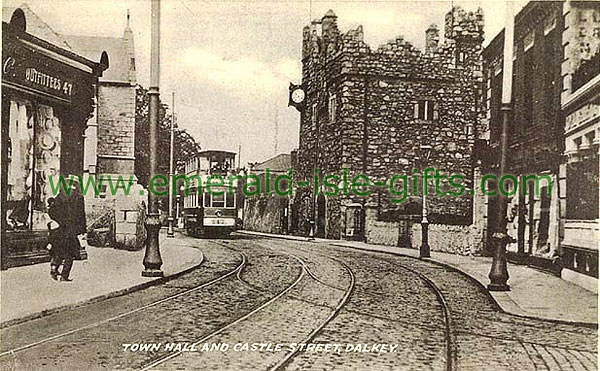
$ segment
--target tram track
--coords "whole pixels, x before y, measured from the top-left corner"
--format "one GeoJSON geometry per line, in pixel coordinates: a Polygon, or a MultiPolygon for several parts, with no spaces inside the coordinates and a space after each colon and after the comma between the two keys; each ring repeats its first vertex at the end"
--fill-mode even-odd
{"type": "MultiPolygon", "coordinates": [[[[308,277],[321,285],[338,290],[343,290],[322,280],[312,272],[307,263],[303,258],[289,252],[277,250],[271,247],[267,246],[268,249],[279,254],[286,255],[296,260],[302,268],[301,273],[294,282],[276,295],[250,312],[203,337],[190,345],[190,347],[194,348],[201,344],[222,333],[234,326],[248,319],[284,297],[292,290],[299,285],[304,278],[308,277]]],[[[355,276],[351,269],[344,263],[337,259],[320,254],[322,256],[335,261],[346,269],[351,279],[350,285],[345,291],[344,295],[326,319],[317,328],[313,329],[303,341],[305,343],[309,342],[317,336],[320,331],[332,320],[333,320],[348,301],[355,285],[355,276]]],[[[183,354],[183,351],[175,351],[168,355],[162,357],[142,367],[140,371],[147,371],[183,354]]],[[[270,368],[270,370],[282,370],[297,354],[299,350],[296,349],[288,354],[276,365],[270,368]]],[[[264,292],[267,291],[256,287],[242,278],[243,268],[236,275],[238,280],[251,289],[264,292]]],[[[310,302],[305,303],[310,306],[315,306],[319,304],[310,302]]],[[[291,295],[290,300],[301,300],[291,295]]],[[[236,249],[235,250],[245,256],[243,252],[236,249]]],[[[213,242],[223,246],[222,243],[213,242]]]]}
{"type": "MultiPolygon", "coordinates": [[[[302,342],[306,344],[311,342],[340,312],[347,303],[355,287],[355,276],[352,270],[346,264],[339,260],[329,257],[331,259],[345,267],[351,278],[350,284],[343,297],[331,313],[321,325],[313,330],[302,342]]],[[[299,352],[299,348],[293,348],[295,349],[274,366],[269,369],[272,371],[277,371],[285,369],[286,365],[288,365],[299,352]]],[[[317,282],[328,285],[319,280],[317,282]]]]}
{"type": "Polygon", "coordinates": [[[175,294],[166,297],[136,308],[102,320],[98,321],[64,332],[24,345],[0,353],[0,358],[10,355],[14,355],[19,352],[59,339],[63,337],[75,334],[79,332],[97,327],[111,322],[143,311],[155,307],[159,305],[208,287],[226,279],[231,276],[240,272],[247,263],[247,259],[246,255],[235,251],[241,255],[241,262],[233,269],[209,281],[175,294]]]}
{"type": "MultiPolygon", "coordinates": [[[[446,371],[452,371],[456,370],[457,358],[457,345],[455,336],[453,330],[453,322],[450,308],[445,297],[439,287],[429,278],[420,272],[401,263],[394,261],[390,261],[373,253],[373,256],[378,260],[407,271],[416,276],[425,283],[434,294],[440,305],[445,325],[444,333],[445,343],[446,371]]],[[[347,295],[344,299],[344,303],[336,308],[335,315],[333,315],[321,326],[312,333],[305,342],[310,342],[328,325],[343,308],[351,295],[347,295]]],[[[306,253],[319,255],[336,261],[345,266],[347,270],[351,275],[352,285],[352,289],[354,288],[355,278],[350,268],[340,260],[324,254],[302,248],[296,246],[295,248],[306,253]]],[[[289,364],[297,352],[295,352],[269,370],[274,371],[279,371],[285,369],[286,364],[289,364]]],[[[355,313],[370,316],[370,314],[353,311],[355,313]]]]}
{"type": "Polygon", "coordinates": [[[409,272],[420,278],[430,289],[435,295],[440,305],[444,319],[445,329],[445,334],[446,371],[452,371],[456,370],[457,352],[457,348],[455,336],[453,330],[453,322],[450,308],[445,297],[440,289],[433,281],[423,274],[414,269],[407,266],[407,265],[380,257],[375,257],[377,260],[385,262],[393,266],[397,266],[404,270],[409,272]]]}
{"type": "MultiPolygon", "coordinates": [[[[293,283],[289,285],[283,290],[273,297],[248,313],[231,322],[226,325],[221,327],[191,344],[191,347],[196,347],[201,344],[243,321],[275,302],[297,286],[307,273],[305,266],[302,266],[301,272],[293,283]]],[[[169,354],[142,367],[141,371],[149,370],[182,354],[182,351],[177,351],[169,354]]],[[[240,281],[245,282],[241,278],[240,281]]]]}

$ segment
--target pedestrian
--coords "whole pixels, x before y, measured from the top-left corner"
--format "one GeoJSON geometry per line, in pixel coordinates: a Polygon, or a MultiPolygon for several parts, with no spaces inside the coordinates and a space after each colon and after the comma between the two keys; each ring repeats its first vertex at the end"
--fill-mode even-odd
{"type": "MultiPolygon", "coordinates": [[[[49,211],[50,218],[59,224],[58,233],[60,240],[54,242],[57,244],[56,251],[51,254],[51,274],[52,278],[59,275],[61,276],[60,280],[64,282],[71,282],[70,275],[74,258],[79,256],[81,246],[79,240],[78,236],[86,232],[84,201],[79,188],[77,177],[73,176],[68,178],[73,181],[70,191],[66,192],[62,187],[53,203],[53,207],[49,211]],[[58,268],[62,263],[62,270],[58,273],[58,268]]],[[[56,248],[52,245],[52,249],[56,248]]]]}

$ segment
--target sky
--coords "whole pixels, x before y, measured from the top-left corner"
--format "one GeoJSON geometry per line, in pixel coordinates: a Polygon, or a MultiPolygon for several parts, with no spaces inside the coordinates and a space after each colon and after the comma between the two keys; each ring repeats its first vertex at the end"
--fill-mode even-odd
{"type": "MultiPolygon", "coordinates": [[[[341,33],[363,24],[365,41],[373,48],[401,35],[415,46],[423,48],[426,27],[435,22],[443,31],[444,14],[455,4],[470,12],[482,7],[484,12],[486,45],[504,26],[505,1],[319,1],[315,0],[259,1],[161,0],[161,46],[160,87],[161,99],[171,107],[172,94],[175,90],[175,108],[179,126],[187,129],[204,149],[223,149],[237,152],[241,145],[241,164],[265,160],[279,153],[289,152],[298,147],[299,113],[288,105],[288,84],[301,82],[301,55],[302,29],[312,19],[321,18],[330,8],[335,12],[341,33]]],[[[127,9],[135,39],[137,82],[148,88],[150,72],[150,0],[26,0],[27,5],[59,34],[121,37],[126,24],[127,9]]],[[[5,5],[21,5],[23,1],[4,0],[5,5]]],[[[519,0],[514,8],[516,13],[526,2],[519,0]]]]}

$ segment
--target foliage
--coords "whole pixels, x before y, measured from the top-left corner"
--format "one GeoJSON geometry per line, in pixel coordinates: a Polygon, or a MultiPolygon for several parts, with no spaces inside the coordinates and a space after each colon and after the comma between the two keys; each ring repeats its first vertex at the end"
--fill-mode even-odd
{"type": "MultiPolygon", "coordinates": [[[[149,103],[148,89],[138,85],[136,92],[135,141],[136,156],[135,165],[135,173],[138,179],[139,183],[146,187],[148,186],[149,176],[149,103]]],[[[167,113],[168,105],[160,101],[159,112],[158,153],[158,161],[157,170],[158,174],[168,175],[169,171],[169,159],[171,115],[167,113]]],[[[198,154],[200,150],[200,146],[188,131],[178,127],[175,122],[174,135],[174,173],[182,172],[186,160],[198,154]]]]}

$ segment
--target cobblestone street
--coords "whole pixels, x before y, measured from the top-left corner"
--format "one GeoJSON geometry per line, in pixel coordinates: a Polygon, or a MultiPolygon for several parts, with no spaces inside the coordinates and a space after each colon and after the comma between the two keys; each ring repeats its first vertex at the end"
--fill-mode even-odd
{"type": "Polygon", "coordinates": [[[251,370],[263,369],[300,370],[447,370],[593,370],[597,368],[596,328],[523,318],[501,313],[484,290],[470,278],[453,269],[408,257],[358,251],[326,244],[277,240],[237,235],[228,240],[203,240],[180,236],[176,243],[196,246],[206,255],[206,262],[194,271],[161,285],[3,328],[1,365],[3,370],[130,369],[185,370],[251,370]],[[124,350],[123,344],[160,344],[144,351],[124,350]],[[324,344],[320,347],[300,349],[300,344],[324,344]],[[170,343],[187,344],[188,348],[164,347],[170,343]],[[203,346],[214,347],[212,351],[203,351],[203,346]],[[276,344],[285,344],[279,349],[274,348],[276,344]],[[254,344],[262,349],[249,349],[254,344]]]}

